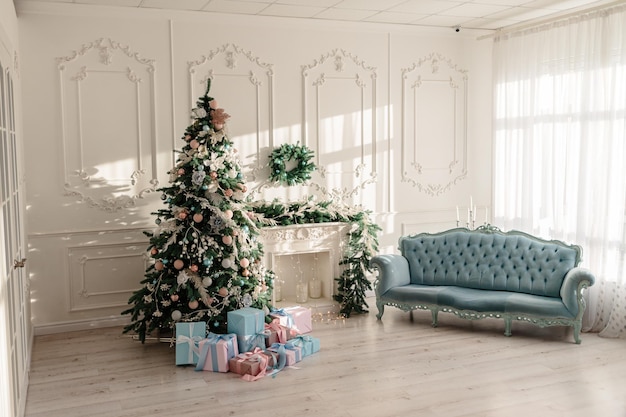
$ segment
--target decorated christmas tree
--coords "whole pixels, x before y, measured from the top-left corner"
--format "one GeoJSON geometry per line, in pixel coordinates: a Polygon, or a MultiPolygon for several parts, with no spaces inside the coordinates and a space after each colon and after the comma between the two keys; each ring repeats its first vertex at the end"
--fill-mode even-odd
{"type": "Polygon", "coordinates": [[[254,212],[248,210],[244,200],[246,190],[236,150],[224,130],[225,122],[230,116],[217,106],[216,100],[209,96],[210,79],[205,95],[197,100],[197,106],[192,111],[192,124],[188,126],[183,137],[185,145],[179,152],[176,164],[169,173],[171,185],[160,189],[166,207],[155,212],[157,228],[154,232],[146,232],[150,239],[149,255],[153,261],[147,269],[140,289],[135,292],[128,301],[132,306],[121,314],[131,314],[131,323],[124,328],[124,332],[136,332],[142,342],[152,331],[173,328],[175,323],[181,321],[206,322],[208,330],[217,333],[225,332],[227,311],[249,306],[268,311],[271,295],[273,274],[262,265],[262,245],[257,239],[259,232],[254,212]]]}

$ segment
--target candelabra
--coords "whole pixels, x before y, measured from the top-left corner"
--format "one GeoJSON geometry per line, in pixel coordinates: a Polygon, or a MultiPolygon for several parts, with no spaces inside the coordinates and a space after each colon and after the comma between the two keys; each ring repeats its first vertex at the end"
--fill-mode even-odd
{"type": "MultiPolygon", "coordinates": [[[[473,204],[473,199],[470,195],[470,203],[467,212],[467,220],[465,226],[469,229],[476,229],[476,222],[477,206],[473,204]]],[[[461,225],[459,207],[458,205],[456,208],[456,226],[458,227],[461,225]]],[[[485,220],[484,224],[487,225],[488,223],[488,210],[489,209],[485,208],[485,220]]]]}

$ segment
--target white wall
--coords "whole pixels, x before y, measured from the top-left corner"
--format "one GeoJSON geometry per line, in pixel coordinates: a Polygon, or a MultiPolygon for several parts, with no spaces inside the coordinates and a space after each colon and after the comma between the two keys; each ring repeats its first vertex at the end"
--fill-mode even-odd
{"type": "Polygon", "coordinates": [[[325,198],[317,189],[345,188],[348,202],[373,210],[384,231],[380,238],[381,251],[394,252],[399,235],[454,227],[458,205],[463,223],[470,195],[479,209],[479,224],[491,199],[491,41],[445,30],[213,14],[199,14],[38,3],[33,1],[18,8],[23,91],[28,193],[28,223],[33,321],[39,333],[89,325],[103,325],[116,320],[143,275],[146,241],[142,231],[154,225],[153,211],[162,207],[159,193],[146,193],[153,178],[166,185],[173,159],[172,149],[179,148],[191,107],[203,90],[202,80],[211,75],[214,80],[211,94],[231,116],[227,127],[245,163],[248,184],[258,198],[296,199],[311,193],[325,198]],[[319,187],[281,188],[267,185],[267,154],[277,145],[298,141],[312,148],[327,174],[315,173],[312,181],[319,187]],[[129,181],[133,170],[144,170],[135,183],[129,181]]]}

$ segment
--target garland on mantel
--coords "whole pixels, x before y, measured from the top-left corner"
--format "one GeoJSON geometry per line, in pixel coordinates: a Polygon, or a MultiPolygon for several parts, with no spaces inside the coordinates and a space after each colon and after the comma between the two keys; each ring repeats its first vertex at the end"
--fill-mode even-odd
{"type": "Polygon", "coordinates": [[[251,203],[251,210],[258,214],[257,219],[261,226],[287,226],[297,224],[340,222],[351,223],[351,227],[348,233],[348,244],[339,263],[345,267],[340,276],[334,280],[338,282],[338,293],[332,296],[340,304],[340,313],[347,318],[353,313],[367,313],[366,291],[372,289],[371,283],[366,274],[373,272],[369,265],[370,258],[378,251],[378,232],[382,230],[377,224],[371,222],[370,216],[371,212],[362,210],[356,207],[335,204],[331,201],[316,202],[310,198],[304,201],[285,203],[277,201],[251,203]]]}

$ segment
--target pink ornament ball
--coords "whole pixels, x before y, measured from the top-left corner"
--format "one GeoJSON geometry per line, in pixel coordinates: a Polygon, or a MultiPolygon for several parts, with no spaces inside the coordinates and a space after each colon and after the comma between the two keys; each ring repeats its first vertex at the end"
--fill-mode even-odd
{"type": "Polygon", "coordinates": [[[164,268],[164,263],[163,265],[162,261],[156,261],[155,264],[155,269],[158,271],[162,271],[164,268]]]}
{"type": "Polygon", "coordinates": [[[228,235],[226,235],[222,237],[222,242],[227,245],[231,245],[233,241],[233,240],[232,236],[228,235]]]}
{"type": "Polygon", "coordinates": [[[179,299],[179,295],[177,294],[172,294],[170,297],[170,298],[173,302],[177,302],[179,299]]]}
{"type": "Polygon", "coordinates": [[[193,215],[193,221],[197,223],[199,223],[203,221],[203,215],[201,213],[197,213],[193,215]]]}
{"type": "Polygon", "coordinates": [[[196,300],[191,300],[188,304],[189,308],[193,310],[197,309],[199,305],[198,301],[196,300]]]}
{"type": "Polygon", "coordinates": [[[247,268],[249,266],[250,262],[247,258],[243,258],[240,260],[240,264],[243,268],[247,268]]]}
{"type": "Polygon", "coordinates": [[[232,189],[227,189],[225,190],[224,191],[224,195],[227,197],[231,197],[234,193],[232,189]]]}
{"type": "Polygon", "coordinates": [[[242,272],[242,276],[247,277],[251,274],[250,273],[248,269],[243,269],[242,272]]]}
{"type": "Polygon", "coordinates": [[[220,130],[223,129],[224,125],[220,123],[215,123],[214,126],[216,130],[220,130]]]}
{"type": "Polygon", "coordinates": [[[187,218],[187,212],[183,211],[178,214],[179,219],[184,220],[187,218]]]}
{"type": "Polygon", "coordinates": [[[228,289],[224,287],[222,287],[221,289],[220,287],[219,294],[220,296],[225,297],[228,295],[228,289]]]}
{"type": "Polygon", "coordinates": [[[197,149],[200,145],[200,143],[195,139],[193,140],[189,143],[191,148],[193,149],[197,149]]]}
{"type": "Polygon", "coordinates": [[[158,254],[158,250],[156,248],[152,248],[150,252],[152,256],[153,255],[157,255],[158,254]]]}
{"type": "Polygon", "coordinates": [[[212,179],[216,179],[218,176],[217,172],[213,171],[212,170],[209,174],[209,175],[212,179]]]}
{"type": "Polygon", "coordinates": [[[179,168],[181,169],[178,169],[177,173],[179,174],[177,175],[184,175],[185,171],[183,168],[179,168]]]}
{"type": "Polygon", "coordinates": [[[232,210],[228,209],[224,211],[224,214],[227,219],[232,219],[234,214],[232,210]]]}
{"type": "Polygon", "coordinates": [[[183,269],[184,265],[184,262],[180,259],[176,259],[178,260],[174,261],[174,264],[173,264],[176,269],[179,270],[183,269]]]}
{"type": "Polygon", "coordinates": [[[209,102],[209,105],[211,109],[216,109],[218,108],[218,104],[216,100],[214,99],[209,102]]]}
{"type": "Polygon", "coordinates": [[[197,272],[199,268],[198,267],[197,265],[193,264],[190,266],[190,270],[193,272],[197,272]]]}

